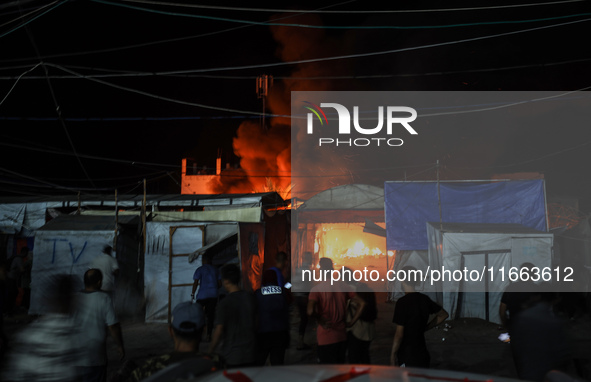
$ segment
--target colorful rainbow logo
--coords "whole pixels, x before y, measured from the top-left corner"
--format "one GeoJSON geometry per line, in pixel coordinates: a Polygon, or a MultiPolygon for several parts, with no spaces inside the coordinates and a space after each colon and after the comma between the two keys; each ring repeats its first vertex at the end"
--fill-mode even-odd
{"type": "Polygon", "coordinates": [[[321,113],[324,118],[324,120],[328,126],[328,122],[325,114],[322,109],[318,106],[310,102],[304,101],[303,102],[312,106],[313,107],[305,106],[304,107],[314,113],[317,117],[322,125],[323,125],[323,121],[321,117],[320,116],[321,113]]]}

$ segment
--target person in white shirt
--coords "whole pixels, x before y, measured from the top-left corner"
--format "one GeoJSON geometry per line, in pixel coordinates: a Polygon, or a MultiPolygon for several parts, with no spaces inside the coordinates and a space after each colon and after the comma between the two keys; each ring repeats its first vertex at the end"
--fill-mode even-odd
{"type": "Polygon", "coordinates": [[[113,297],[113,293],[115,289],[115,279],[119,274],[119,268],[117,260],[112,256],[112,247],[107,245],[103,248],[103,253],[95,257],[90,264],[90,268],[99,269],[103,276],[103,278],[101,290],[106,292],[113,297]]]}

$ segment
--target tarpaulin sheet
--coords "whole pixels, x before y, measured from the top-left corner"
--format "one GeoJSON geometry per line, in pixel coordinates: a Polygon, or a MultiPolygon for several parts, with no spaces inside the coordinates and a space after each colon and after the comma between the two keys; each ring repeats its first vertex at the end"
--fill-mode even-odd
{"type": "MultiPolygon", "coordinates": [[[[475,182],[440,182],[439,189],[441,204],[441,221],[459,223],[516,223],[541,231],[547,231],[544,186],[543,180],[526,180],[522,181],[505,181],[489,183],[475,182]]],[[[388,250],[426,250],[428,246],[426,222],[440,222],[438,188],[437,182],[385,182],[385,207],[388,250]]]]}
{"type": "Polygon", "coordinates": [[[481,277],[467,283],[467,276],[456,279],[448,279],[443,277],[439,280],[427,279],[424,283],[421,292],[436,292],[437,300],[450,315],[451,319],[463,317],[481,318],[491,322],[500,323],[498,311],[502,294],[510,282],[509,275],[509,267],[519,268],[524,262],[528,262],[541,269],[552,265],[553,234],[534,230],[513,224],[451,224],[427,223],[427,231],[429,236],[428,267],[432,270],[462,270],[466,268],[468,272],[476,271],[481,277]],[[504,275],[499,274],[502,270],[504,275]]]}
{"type": "Polygon", "coordinates": [[[83,277],[91,262],[96,256],[101,255],[104,246],[113,243],[114,230],[90,231],[44,230],[38,230],[35,237],[35,252],[31,276],[31,298],[29,314],[34,315],[47,313],[47,286],[51,277],[62,274],[73,275],[76,290],[81,290],[83,286],[83,277]]]}
{"type": "MultiPolygon", "coordinates": [[[[191,222],[146,222],[146,247],[144,269],[144,291],[146,302],[146,322],[167,322],[168,318],[169,290],[169,271],[172,272],[172,284],[193,284],[192,274],[201,263],[189,264],[188,257],[173,258],[172,269],[170,269],[170,251],[171,227],[179,227],[178,233],[175,229],[173,236],[173,254],[183,253],[188,254],[203,246],[203,239],[202,230],[195,226],[205,227],[205,223],[191,222]],[[183,230],[185,226],[194,227],[183,230]]],[[[173,287],[172,292],[172,306],[190,299],[191,286],[185,287],[173,287]]]]}

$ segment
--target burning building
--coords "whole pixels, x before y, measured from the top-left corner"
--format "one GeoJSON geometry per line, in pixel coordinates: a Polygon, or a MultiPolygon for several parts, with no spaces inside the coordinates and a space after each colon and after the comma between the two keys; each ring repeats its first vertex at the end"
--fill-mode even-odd
{"type": "MultiPolygon", "coordinates": [[[[348,268],[354,271],[375,270],[382,274],[388,269],[388,258],[386,251],[384,208],[384,194],[382,188],[368,185],[352,184],[332,188],[321,192],[308,200],[295,210],[292,210],[293,227],[298,227],[293,231],[292,244],[292,269],[316,269],[320,258],[327,257],[331,259],[336,269],[348,268]]],[[[297,289],[297,277],[293,277],[295,286],[297,289]]]]}

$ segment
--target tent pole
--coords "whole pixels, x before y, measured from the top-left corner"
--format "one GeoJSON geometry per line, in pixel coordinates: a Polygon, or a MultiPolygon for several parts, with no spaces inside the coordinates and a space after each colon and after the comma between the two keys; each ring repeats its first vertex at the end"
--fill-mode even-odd
{"type": "Polygon", "coordinates": [[[545,179],[542,179],[543,184],[544,198],[544,203],[546,219],[546,232],[549,232],[550,227],[549,225],[549,221],[547,201],[546,187],[545,183],[545,179]]]}
{"type": "Polygon", "coordinates": [[[117,244],[118,224],[118,192],[116,188],[115,190],[115,227],[114,234],[113,247],[116,252],[117,250],[117,244]]]}
{"type": "Polygon", "coordinates": [[[442,209],[441,205],[440,186],[440,172],[439,161],[438,159],[436,163],[437,175],[437,184],[438,204],[439,212],[440,224],[440,228],[442,231],[442,209]]]}

